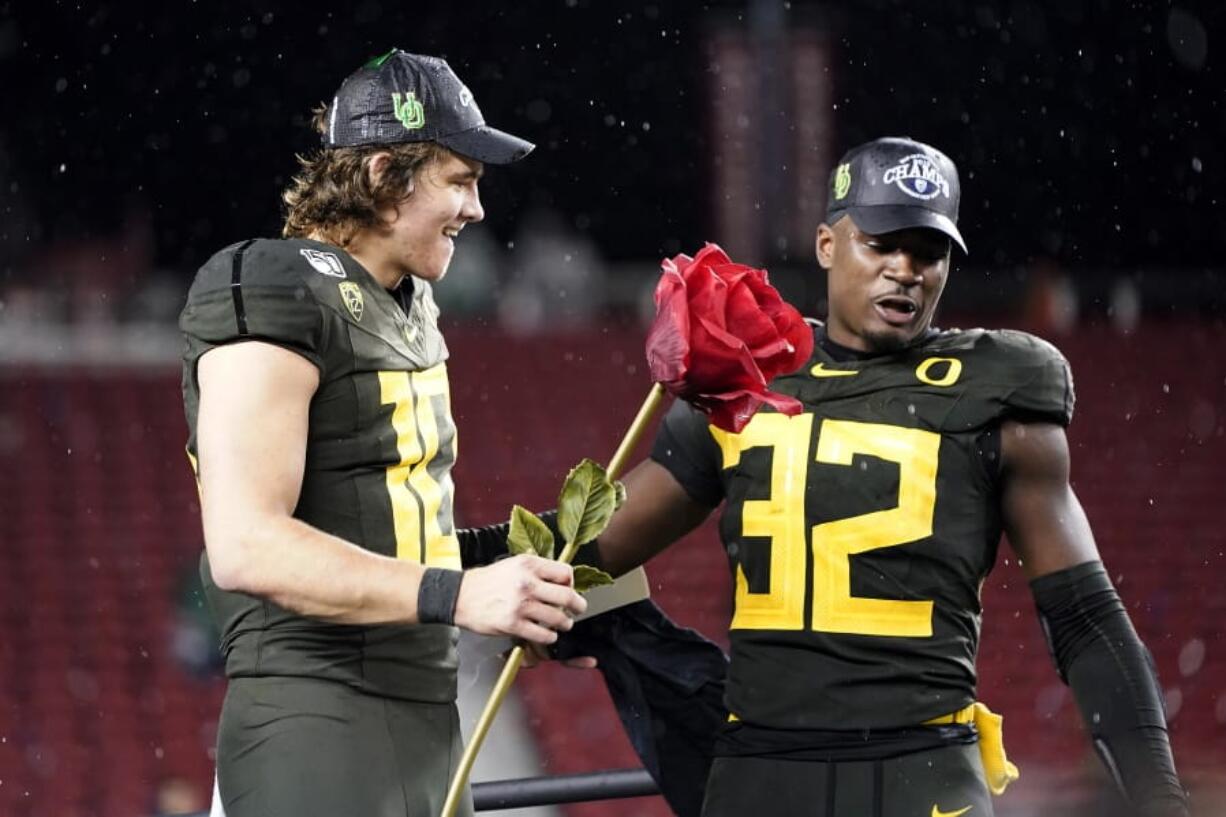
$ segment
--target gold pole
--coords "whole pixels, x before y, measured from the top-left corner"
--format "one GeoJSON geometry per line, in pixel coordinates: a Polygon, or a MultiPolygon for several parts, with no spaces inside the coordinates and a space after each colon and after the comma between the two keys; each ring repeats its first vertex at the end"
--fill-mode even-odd
{"type": "MultiPolygon", "coordinates": [[[[610,461],[606,470],[609,480],[615,480],[625,467],[630,456],[664,400],[666,392],[662,384],[654,383],[652,387],[610,461]]],[[[570,564],[579,546],[574,543],[567,543],[557,560],[570,564]]]]}
{"type": "MultiPolygon", "coordinates": [[[[472,736],[464,751],[449,788],[440,817],[454,817],[477,755],[502,703],[522,664],[524,653],[524,646],[517,645],[511,651],[505,665],[478,720],[472,736]]],[[[607,468],[607,474],[612,481],[619,474],[662,403],[665,395],[665,388],[655,382],[617,449],[607,468]]],[[[579,546],[573,543],[567,543],[558,560],[569,564],[579,546]]]]}
{"type": "Polygon", "coordinates": [[[473,734],[463,753],[458,767],[449,788],[442,812],[442,817],[454,817],[479,750],[507,693],[519,670],[524,656],[524,647],[516,645],[511,651],[504,667],[478,720],[473,734]]]}
{"type": "Polygon", "coordinates": [[[620,443],[607,468],[607,473],[610,480],[616,480],[625,467],[627,461],[664,399],[666,391],[663,385],[654,383],[627,432],[620,443]]]}

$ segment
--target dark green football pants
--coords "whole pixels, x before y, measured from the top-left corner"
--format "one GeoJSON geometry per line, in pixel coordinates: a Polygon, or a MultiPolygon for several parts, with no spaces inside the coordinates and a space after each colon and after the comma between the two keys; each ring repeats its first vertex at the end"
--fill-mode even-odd
{"type": "Polygon", "coordinates": [[[948,746],[883,760],[832,762],[815,762],[748,757],[716,758],[710,772],[702,817],[745,817],[750,814],[774,817],[963,817],[993,817],[991,796],[984,781],[977,744],[948,746]]]}
{"type": "MultiPolygon", "coordinates": [[[[458,714],[455,705],[413,702],[362,694],[343,684],[310,678],[234,678],[229,683],[219,725],[217,769],[219,786],[226,817],[438,817],[450,781],[463,749],[458,714]]],[[[467,797],[458,812],[462,815],[472,815],[471,799],[467,797]]]]}

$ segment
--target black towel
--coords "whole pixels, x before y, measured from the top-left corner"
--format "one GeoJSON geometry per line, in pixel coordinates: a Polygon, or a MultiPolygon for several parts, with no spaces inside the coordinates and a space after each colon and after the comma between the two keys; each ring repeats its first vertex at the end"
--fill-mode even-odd
{"type": "Polygon", "coordinates": [[[569,633],[562,634],[554,649],[559,659],[581,656],[595,657],[631,744],[677,817],[700,817],[714,738],[728,717],[723,698],[728,659],[718,646],[692,629],[677,626],[651,600],[643,600],[578,623],[569,633]]]}

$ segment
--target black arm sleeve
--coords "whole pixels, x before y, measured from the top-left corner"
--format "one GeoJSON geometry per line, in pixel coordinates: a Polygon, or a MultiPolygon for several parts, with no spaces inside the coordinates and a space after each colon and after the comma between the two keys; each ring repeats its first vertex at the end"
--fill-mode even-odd
{"type": "Polygon", "coordinates": [[[1125,609],[1101,562],[1093,561],[1032,580],[1031,585],[1041,621],[1062,679],[1070,686],[1096,750],[1135,813],[1147,817],[1185,817],[1189,814],[1187,796],[1177,776],[1168,738],[1163,700],[1151,657],[1134,630],[1125,609]]]}
{"type": "MultiPolygon", "coordinates": [[[[509,521],[503,523],[476,528],[461,529],[457,531],[463,569],[488,565],[508,554],[507,543],[510,527],[509,521]]],[[[575,565],[587,565],[602,568],[595,540],[580,547],[571,562],[575,565]]],[[[557,510],[550,510],[537,515],[549,528],[554,535],[557,551],[560,555],[563,539],[557,525],[557,510]]]]}

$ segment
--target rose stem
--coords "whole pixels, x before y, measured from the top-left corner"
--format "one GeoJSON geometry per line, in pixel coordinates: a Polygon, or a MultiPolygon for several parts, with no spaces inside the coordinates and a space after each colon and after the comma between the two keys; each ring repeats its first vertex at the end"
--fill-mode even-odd
{"type": "MultiPolygon", "coordinates": [[[[523,645],[517,645],[512,650],[477,722],[472,736],[464,751],[449,788],[440,817],[454,817],[477,755],[494,719],[520,668],[524,655],[523,645]]],[[[626,462],[662,404],[666,392],[661,384],[655,383],[647,396],[609,463],[607,473],[611,481],[625,466],[626,462]]],[[[574,543],[568,543],[558,559],[569,564],[578,546],[574,543]]]]}

